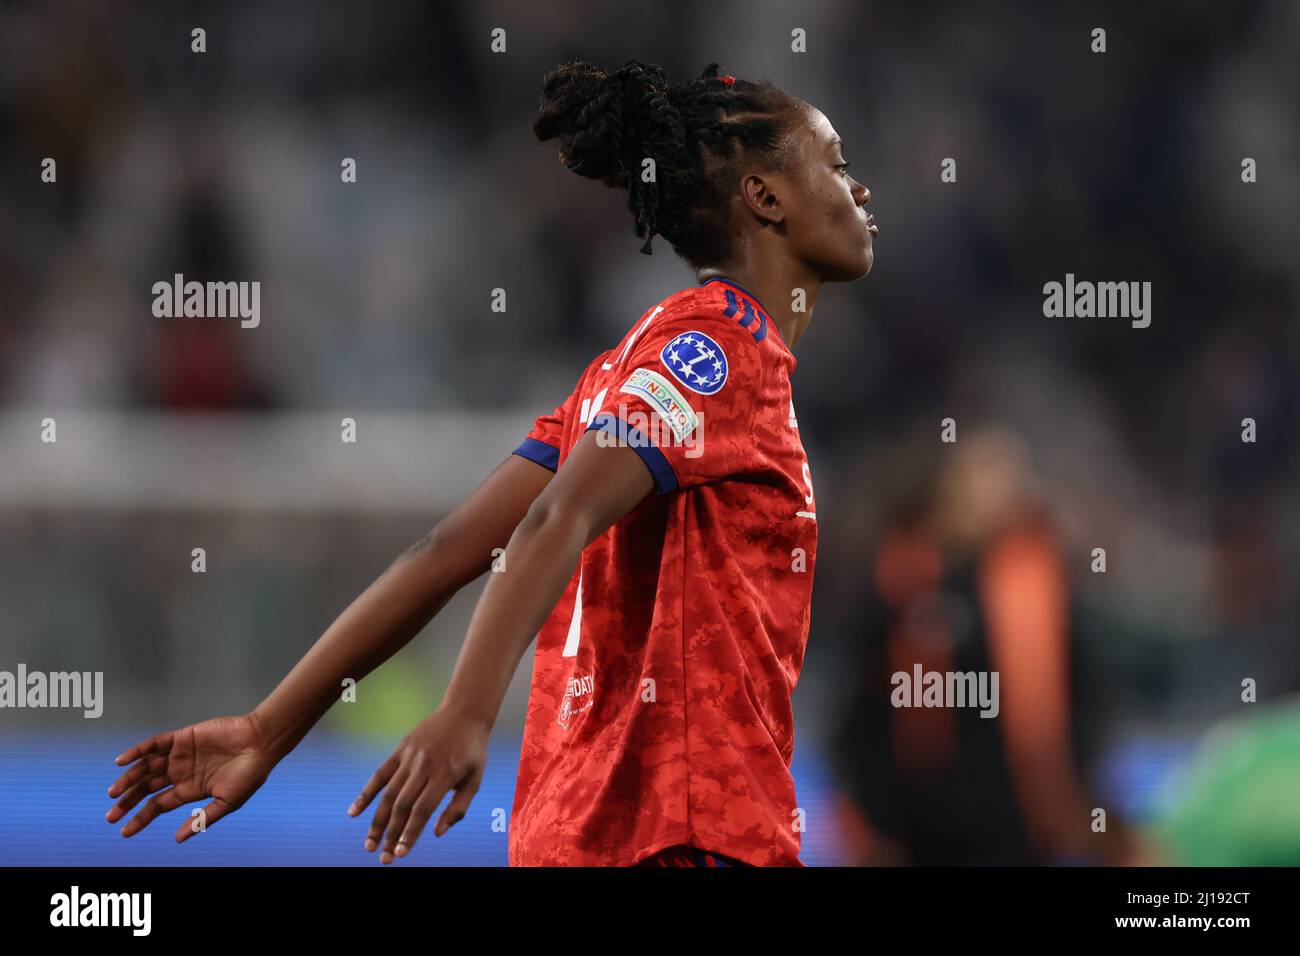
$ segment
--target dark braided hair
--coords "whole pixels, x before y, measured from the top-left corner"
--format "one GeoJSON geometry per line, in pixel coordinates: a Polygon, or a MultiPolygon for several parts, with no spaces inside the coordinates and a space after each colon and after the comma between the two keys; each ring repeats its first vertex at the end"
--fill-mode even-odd
{"type": "Polygon", "coordinates": [[[742,156],[768,170],[782,169],[788,159],[786,134],[799,119],[801,102],[767,82],[725,81],[718,75],[718,63],[710,63],[697,78],[672,87],[661,67],[632,60],[614,74],[583,60],[565,64],[548,72],[543,80],[540,109],[532,129],[540,141],[559,140],[561,162],[578,174],[629,191],[628,209],[635,216],[635,235],[646,239],[640,250],[648,255],[654,234],[665,236],[676,253],[696,268],[728,260],[731,252],[731,226],[726,211],[726,193],[733,183],[735,164],[742,156]],[[648,156],[655,161],[655,181],[643,182],[642,163],[648,156]]]}

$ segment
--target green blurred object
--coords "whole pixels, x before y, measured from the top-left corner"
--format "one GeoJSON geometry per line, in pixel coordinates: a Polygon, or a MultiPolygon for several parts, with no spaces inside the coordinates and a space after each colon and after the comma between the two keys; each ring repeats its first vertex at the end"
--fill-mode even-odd
{"type": "Polygon", "coordinates": [[[418,655],[400,653],[369,675],[355,687],[356,701],[348,702],[340,699],[327,714],[326,721],[330,729],[346,734],[362,736],[388,736],[394,738],[394,743],[412,729],[414,725],[434,711],[440,702],[445,681],[430,670],[426,660],[418,655]]]}
{"type": "Polygon", "coordinates": [[[1300,698],[1293,698],[1256,712],[1253,717],[1235,718],[1212,727],[1186,770],[1161,801],[1153,831],[1170,864],[1200,866],[1300,866],[1300,698]]]}

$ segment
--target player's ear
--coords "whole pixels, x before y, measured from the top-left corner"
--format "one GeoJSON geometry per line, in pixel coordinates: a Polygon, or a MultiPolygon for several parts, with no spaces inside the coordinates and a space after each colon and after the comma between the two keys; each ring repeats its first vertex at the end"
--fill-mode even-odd
{"type": "Polygon", "coordinates": [[[784,220],[784,207],[778,184],[774,177],[756,173],[748,173],[743,178],[741,184],[741,200],[751,214],[765,223],[778,223],[784,220]]]}

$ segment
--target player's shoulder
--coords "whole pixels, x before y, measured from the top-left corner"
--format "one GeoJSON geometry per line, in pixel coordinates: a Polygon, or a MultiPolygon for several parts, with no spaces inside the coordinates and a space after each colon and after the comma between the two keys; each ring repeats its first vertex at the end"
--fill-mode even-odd
{"type": "Polygon", "coordinates": [[[737,324],[739,318],[746,312],[756,316],[761,309],[758,300],[740,287],[728,280],[718,278],[707,280],[701,284],[683,288],[667,296],[656,306],[663,320],[670,321],[681,318],[694,318],[712,323],[737,324]]]}
{"type": "Polygon", "coordinates": [[[711,279],[702,284],[681,289],[660,301],[652,311],[654,319],[650,326],[656,338],[661,340],[696,331],[731,349],[739,350],[741,355],[759,360],[770,344],[767,337],[772,330],[771,321],[756,297],[729,280],[711,279]]]}
{"type": "Polygon", "coordinates": [[[765,315],[760,319],[755,301],[718,281],[710,281],[701,285],[680,290],[660,301],[643,320],[645,327],[634,333],[633,363],[652,362],[654,367],[664,367],[687,389],[703,395],[711,395],[723,389],[728,380],[740,377],[752,382],[760,380],[770,344],[753,333],[768,322],[765,315]]]}

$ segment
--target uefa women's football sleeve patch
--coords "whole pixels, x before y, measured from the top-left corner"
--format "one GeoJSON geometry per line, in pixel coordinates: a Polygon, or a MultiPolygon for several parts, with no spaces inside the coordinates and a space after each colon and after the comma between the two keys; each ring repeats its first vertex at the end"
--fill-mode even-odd
{"type": "Polygon", "coordinates": [[[704,395],[716,394],[725,385],[728,374],[727,357],[721,345],[708,335],[697,330],[688,330],[674,337],[663,346],[660,355],[661,361],[676,379],[692,391],[704,395]]]}

